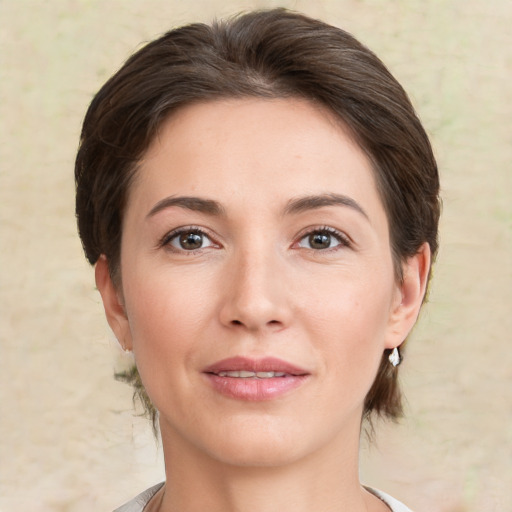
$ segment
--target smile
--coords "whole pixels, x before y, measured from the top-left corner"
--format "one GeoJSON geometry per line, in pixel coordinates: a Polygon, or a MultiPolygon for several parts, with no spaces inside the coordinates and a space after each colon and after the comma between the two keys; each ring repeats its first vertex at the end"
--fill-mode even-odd
{"type": "Polygon", "coordinates": [[[249,401],[268,401],[282,396],[301,386],[310,376],[309,372],[292,364],[277,358],[269,358],[257,359],[241,357],[235,357],[222,360],[206,368],[203,372],[213,390],[228,398],[249,401]]]}

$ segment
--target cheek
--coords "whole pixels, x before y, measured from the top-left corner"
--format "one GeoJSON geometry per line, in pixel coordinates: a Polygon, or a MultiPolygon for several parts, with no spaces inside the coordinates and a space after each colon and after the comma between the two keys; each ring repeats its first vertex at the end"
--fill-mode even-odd
{"type": "Polygon", "coordinates": [[[322,293],[310,298],[304,304],[304,317],[308,323],[308,329],[319,350],[324,351],[324,360],[328,369],[327,374],[331,373],[338,379],[345,377],[345,381],[371,382],[377,370],[385,347],[393,285],[387,277],[374,272],[373,279],[346,278],[337,282],[325,282],[322,293]],[[352,379],[346,379],[349,374],[352,379]]]}
{"type": "Polygon", "coordinates": [[[341,279],[331,278],[315,283],[315,293],[305,294],[303,309],[307,315],[320,329],[331,330],[333,334],[337,333],[344,338],[349,337],[355,342],[367,338],[370,343],[374,338],[370,335],[372,331],[376,335],[384,330],[387,324],[393,293],[393,283],[383,273],[373,272],[368,274],[372,277],[356,275],[344,275],[341,279]]]}
{"type": "Polygon", "coordinates": [[[161,410],[169,406],[172,410],[180,411],[186,416],[187,404],[183,398],[191,391],[190,370],[197,363],[194,358],[200,339],[200,334],[208,330],[207,323],[211,315],[210,310],[211,306],[205,299],[205,292],[190,282],[166,271],[146,272],[134,269],[123,284],[127,299],[127,312],[136,364],[144,386],[151,400],[157,409],[161,410]],[[175,389],[188,390],[185,394],[171,393],[175,389]]]}
{"type": "Polygon", "coordinates": [[[152,358],[155,362],[172,364],[176,359],[175,354],[185,352],[193,345],[198,333],[205,328],[205,324],[210,317],[211,304],[206,299],[208,294],[199,284],[174,273],[163,271],[159,272],[154,269],[150,272],[133,270],[125,285],[127,301],[127,310],[135,355],[139,364],[152,358]]]}

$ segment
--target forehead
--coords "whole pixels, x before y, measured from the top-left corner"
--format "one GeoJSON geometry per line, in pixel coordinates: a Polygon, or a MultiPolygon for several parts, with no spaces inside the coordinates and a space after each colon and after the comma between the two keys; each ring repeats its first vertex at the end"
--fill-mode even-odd
{"type": "Polygon", "coordinates": [[[321,193],[349,193],[371,203],[379,210],[380,206],[371,164],[346,127],[324,107],[302,99],[249,99],[221,100],[194,104],[181,108],[164,122],[139,164],[130,200],[142,195],[146,202],[155,202],[167,194],[221,195],[225,199],[247,196],[252,191],[252,197],[245,197],[246,204],[258,199],[284,201],[294,196],[321,193]]]}

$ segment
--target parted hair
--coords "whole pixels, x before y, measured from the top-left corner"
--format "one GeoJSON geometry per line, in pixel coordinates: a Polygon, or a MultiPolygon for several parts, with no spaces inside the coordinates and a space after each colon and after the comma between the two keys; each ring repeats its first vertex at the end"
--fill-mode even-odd
{"type": "MultiPolygon", "coordinates": [[[[349,131],[371,162],[378,190],[388,218],[391,248],[397,281],[402,279],[402,262],[416,254],[424,242],[428,242],[434,259],[438,248],[437,234],[440,210],[438,169],[428,137],[405,91],[377,56],[346,31],[300,14],[282,9],[251,12],[209,25],[196,23],[172,30],[140,49],[108,80],[94,97],[85,116],[75,167],[76,193],[76,212],[79,232],[87,259],[94,265],[102,253],[106,256],[115,286],[122,286],[120,251],[124,213],[131,183],[137,172],[137,166],[164,121],[180,108],[195,103],[227,98],[302,98],[326,107],[349,131]]],[[[364,416],[369,418],[372,412],[392,418],[398,418],[402,412],[402,399],[398,381],[398,370],[389,363],[387,349],[383,355],[376,379],[366,398],[364,416]]],[[[156,414],[135,368],[120,377],[133,384],[146,410],[155,422],[156,414]]]]}

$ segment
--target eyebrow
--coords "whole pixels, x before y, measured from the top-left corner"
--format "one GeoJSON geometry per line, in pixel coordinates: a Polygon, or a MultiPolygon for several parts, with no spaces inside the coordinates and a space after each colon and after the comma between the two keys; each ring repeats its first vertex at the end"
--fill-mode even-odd
{"type": "Polygon", "coordinates": [[[368,215],[365,211],[355,200],[347,196],[338,194],[334,194],[325,194],[306,196],[293,199],[288,203],[285,209],[285,214],[297,214],[309,210],[317,209],[328,206],[344,206],[352,209],[364,216],[368,221],[369,219],[368,215]]]}
{"type": "Polygon", "coordinates": [[[148,218],[167,208],[175,206],[186,209],[211,215],[224,215],[225,213],[224,209],[217,201],[190,196],[170,196],[159,201],[150,211],[147,216],[148,218]]]}
{"type": "MultiPolygon", "coordinates": [[[[335,194],[323,194],[300,197],[289,201],[284,211],[285,214],[297,214],[305,211],[317,209],[328,206],[343,206],[348,207],[356,211],[369,220],[368,216],[364,209],[353,199],[345,195],[335,194]]],[[[148,213],[147,218],[151,217],[163,210],[175,206],[194,211],[216,216],[225,215],[225,211],[221,204],[216,201],[192,196],[170,196],[159,201],[148,213]]]]}

